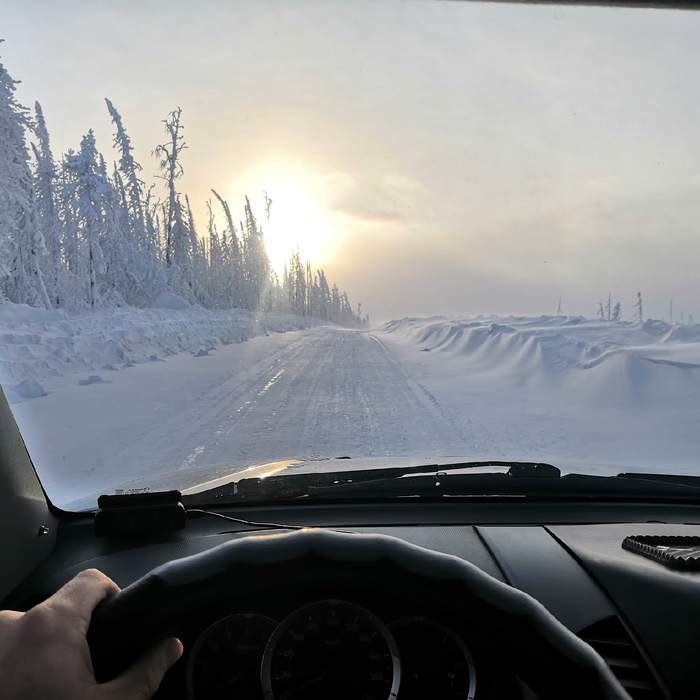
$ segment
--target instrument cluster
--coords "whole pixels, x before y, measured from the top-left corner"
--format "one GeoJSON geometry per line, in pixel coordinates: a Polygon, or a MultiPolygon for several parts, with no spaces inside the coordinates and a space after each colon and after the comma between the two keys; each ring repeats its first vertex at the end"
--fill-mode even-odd
{"type": "Polygon", "coordinates": [[[457,632],[441,622],[426,617],[403,617],[386,623],[365,607],[343,600],[330,599],[309,603],[294,610],[281,620],[255,613],[238,613],[219,619],[204,630],[196,640],[187,664],[187,689],[190,700],[233,698],[237,700],[311,700],[333,698],[340,700],[410,700],[429,697],[435,700],[473,700],[476,692],[475,665],[469,648],[457,632]]]}

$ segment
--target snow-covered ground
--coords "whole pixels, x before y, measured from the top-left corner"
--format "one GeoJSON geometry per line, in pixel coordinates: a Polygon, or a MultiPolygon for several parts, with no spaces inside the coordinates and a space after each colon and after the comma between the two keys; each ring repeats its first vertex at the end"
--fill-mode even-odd
{"type": "MultiPolygon", "coordinates": [[[[121,486],[185,487],[245,467],[281,460],[353,457],[332,467],[367,466],[366,457],[424,460],[445,457],[530,459],[590,470],[609,464],[616,470],[632,469],[700,472],[700,326],[619,323],[568,317],[448,319],[402,319],[370,332],[317,325],[303,318],[188,309],[124,310],[70,316],[0,305],[0,380],[9,392],[16,417],[47,490],[58,504],[71,504],[121,486]]],[[[325,468],[320,460],[299,468],[325,468]]]]}
{"type": "Polygon", "coordinates": [[[311,319],[287,314],[255,313],[243,310],[213,311],[191,306],[177,295],[165,293],[159,296],[151,309],[118,308],[79,313],[40,309],[18,304],[0,303],[0,379],[6,392],[16,399],[22,399],[26,387],[40,385],[44,379],[78,371],[93,370],[108,372],[125,368],[137,363],[158,361],[182,352],[206,353],[218,346],[241,342],[251,337],[308,327],[317,323],[311,319]]]}
{"type": "Polygon", "coordinates": [[[518,457],[580,465],[606,465],[633,469],[700,473],[700,325],[671,326],[663,322],[650,320],[642,324],[561,316],[456,319],[452,318],[409,318],[387,323],[379,337],[410,374],[419,381],[470,438],[476,452],[513,458],[518,457]]]}

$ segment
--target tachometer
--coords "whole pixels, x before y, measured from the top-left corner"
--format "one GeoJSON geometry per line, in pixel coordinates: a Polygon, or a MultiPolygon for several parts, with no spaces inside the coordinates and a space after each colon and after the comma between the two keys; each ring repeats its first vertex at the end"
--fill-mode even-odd
{"type": "Polygon", "coordinates": [[[413,700],[429,698],[433,700],[473,700],[476,689],[475,669],[472,657],[467,646],[457,633],[435,621],[419,617],[411,617],[392,622],[389,627],[397,643],[402,661],[402,674],[399,700],[413,700]]]}
{"type": "Polygon", "coordinates": [[[192,700],[232,700],[261,700],[263,696],[260,684],[260,667],[265,646],[277,624],[275,620],[262,615],[245,613],[228,616],[212,624],[199,637],[195,643],[188,663],[187,672],[188,697],[192,700]]]}
{"type": "Polygon", "coordinates": [[[392,700],[397,697],[400,678],[400,664],[396,643],[385,625],[367,609],[351,603],[337,600],[326,600],[305,606],[293,612],[282,621],[269,640],[264,653],[262,668],[262,682],[265,700],[327,700],[332,697],[336,700],[392,700]]]}

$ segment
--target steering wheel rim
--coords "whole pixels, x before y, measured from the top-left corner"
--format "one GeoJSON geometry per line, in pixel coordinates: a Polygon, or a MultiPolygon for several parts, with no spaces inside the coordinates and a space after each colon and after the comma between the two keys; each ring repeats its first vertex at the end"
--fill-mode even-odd
{"type": "Polygon", "coordinates": [[[572,633],[533,597],[500,581],[470,563],[455,556],[436,552],[388,535],[347,533],[322,529],[310,529],[283,534],[250,535],[185,558],[163,564],[101,604],[94,612],[88,637],[96,675],[101,682],[115,676],[133,660],[137,654],[156,639],[176,632],[174,625],[178,611],[203,608],[219,595],[241,594],[253,591],[265,580],[268,586],[285,585],[295,575],[314,582],[333,581],[346,575],[376,576],[376,585],[389,591],[392,585],[425,592],[439,590],[464,608],[494,620],[494,633],[512,648],[514,658],[525,667],[516,670],[544,697],[597,698],[608,700],[630,700],[627,694],[598,653],[572,633]]]}

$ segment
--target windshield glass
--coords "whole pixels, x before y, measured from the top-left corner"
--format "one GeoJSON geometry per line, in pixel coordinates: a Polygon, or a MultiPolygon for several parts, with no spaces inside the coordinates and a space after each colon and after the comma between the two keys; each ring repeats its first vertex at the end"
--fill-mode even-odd
{"type": "Polygon", "coordinates": [[[689,11],[462,2],[277,2],[33,3],[4,0],[0,68],[0,381],[44,487],[55,504],[68,508],[93,507],[99,494],[141,489],[192,489],[226,479],[474,460],[544,461],[568,472],[611,474],[626,471],[700,475],[700,110],[700,14],[689,11]]]}

